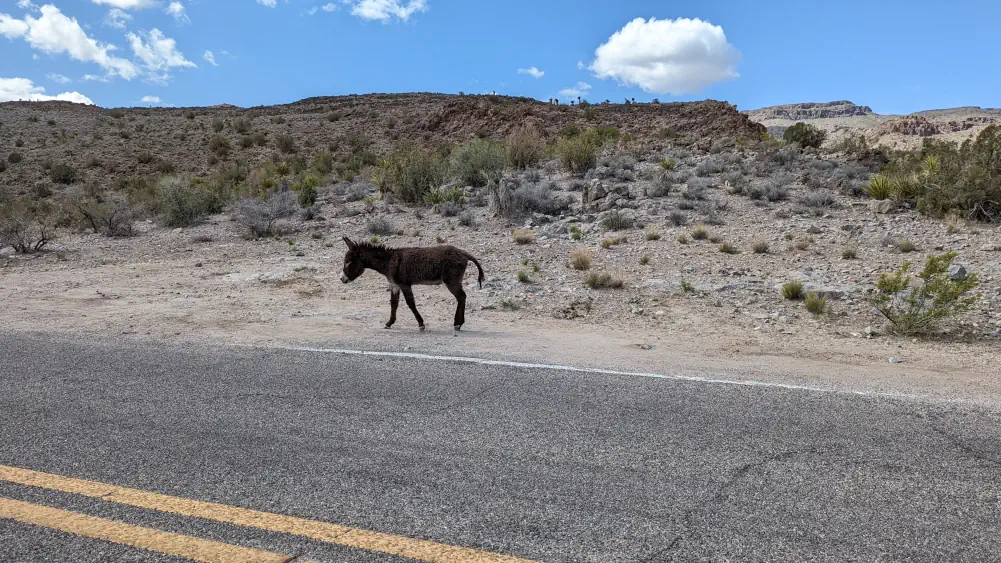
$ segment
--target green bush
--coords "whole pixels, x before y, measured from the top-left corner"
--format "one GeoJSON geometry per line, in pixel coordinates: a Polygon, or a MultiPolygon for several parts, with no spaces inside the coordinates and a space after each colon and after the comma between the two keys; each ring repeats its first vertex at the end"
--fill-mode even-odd
{"type": "Polygon", "coordinates": [[[373,179],[381,194],[389,194],[406,203],[419,203],[423,201],[426,193],[430,190],[439,187],[446,176],[447,164],[438,154],[425,150],[411,143],[403,143],[398,145],[384,158],[380,161],[373,179]]]}
{"type": "Polygon", "coordinates": [[[454,149],[451,154],[451,174],[466,185],[476,187],[483,187],[503,169],[505,162],[505,152],[503,147],[487,140],[476,139],[468,142],[454,149]]]}
{"type": "Polygon", "coordinates": [[[209,214],[220,212],[225,202],[218,193],[214,192],[208,184],[194,180],[186,176],[169,176],[161,180],[156,188],[156,205],[165,226],[172,227],[186,227],[196,224],[209,214]]]}
{"type": "Polygon", "coordinates": [[[783,140],[789,143],[796,143],[803,147],[808,147],[819,148],[826,139],[826,132],[806,123],[799,122],[788,128],[783,135],[783,140]]]}
{"type": "Polygon", "coordinates": [[[251,129],[251,123],[249,119],[243,118],[239,118],[233,121],[233,130],[240,134],[244,134],[248,133],[251,129]]]}
{"type": "Polygon", "coordinates": [[[230,151],[230,143],[228,139],[221,135],[215,135],[209,139],[209,148],[213,155],[219,158],[226,158],[230,151]]]}
{"type": "Polygon", "coordinates": [[[46,201],[39,201],[27,196],[19,200],[5,201],[0,201],[0,247],[8,245],[12,246],[17,253],[28,254],[40,251],[55,237],[52,218],[53,214],[53,206],[46,201]]]}
{"type": "Polygon", "coordinates": [[[807,294],[804,301],[807,310],[813,315],[818,316],[826,312],[828,304],[828,298],[825,296],[821,296],[812,292],[807,294]]]}
{"type": "Polygon", "coordinates": [[[609,231],[618,231],[630,229],[634,226],[634,221],[629,217],[617,212],[613,212],[606,216],[602,221],[602,226],[609,231]]]}
{"type": "Polygon", "coordinates": [[[275,145],[283,154],[292,154],[298,151],[294,138],[290,135],[286,134],[280,134],[275,137],[275,145]]]}
{"type": "Polygon", "coordinates": [[[969,274],[959,279],[952,279],[948,271],[957,253],[949,252],[941,255],[929,257],[924,268],[915,281],[909,273],[911,263],[907,262],[896,272],[882,274],[876,284],[878,292],[872,304],[893,326],[898,333],[909,336],[924,335],[934,332],[943,321],[963,312],[975,303],[976,297],[968,294],[978,286],[978,275],[969,274]]]}
{"type": "Polygon", "coordinates": [[[72,167],[64,164],[60,164],[53,167],[50,171],[50,177],[53,182],[64,184],[71,184],[75,182],[77,178],[77,171],[72,167]]]}
{"type": "Polygon", "coordinates": [[[133,223],[140,215],[137,208],[130,204],[125,195],[116,193],[109,197],[101,197],[89,194],[81,190],[68,196],[65,201],[69,209],[77,215],[83,228],[90,228],[95,232],[110,237],[129,237],[134,235],[133,223]]]}
{"type": "Polygon", "coordinates": [[[561,165],[564,170],[575,174],[583,174],[596,166],[599,147],[581,135],[571,137],[559,139],[556,146],[556,152],[560,159],[561,165]]]}
{"type": "Polygon", "coordinates": [[[782,293],[784,298],[788,300],[798,300],[803,298],[804,284],[799,281],[795,280],[785,283],[782,287],[782,293]]]}
{"type": "Polygon", "coordinates": [[[312,166],[313,170],[324,176],[331,174],[334,169],[334,157],[328,152],[325,151],[318,153],[314,156],[312,166]]]}
{"type": "Polygon", "coordinates": [[[319,182],[314,176],[306,176],[302,182],[293,186],[293,190],[296,191],[298,203],[303,207],[310,207],[315,204],[318,196],[317,189],[319,182]]]}
{"type": "Polygon", "coordinates": [[[882,200],[889,199],[893,194],[893,186],[891,178],[884,174],[877,174],[871,178],[869,182],[864,189],[865,193],[871,198],[877,200],[882,200]]]}
{"type": "Polygon", "coordinates": [[[214,132],[218,133],[222,131],[224,127],[224,122],[218,118],[213,119],[211,126],[214,132]]]}
{"type": "Polygon", "coordinates": [[[535,128],[528,126],[523,126],[508,135],[505,140],[506,162],[509,167],[519,169],[525,169],[537,166],[545,154],[545,142],[535,128]]]}

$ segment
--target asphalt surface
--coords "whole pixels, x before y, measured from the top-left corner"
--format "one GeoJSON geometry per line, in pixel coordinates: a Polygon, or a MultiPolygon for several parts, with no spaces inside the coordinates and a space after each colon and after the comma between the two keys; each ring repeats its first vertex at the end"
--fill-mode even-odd
{"type": "MultiPolygon", "coordinates": [[[[793,560],[1001,560],[1001,414],[970,406],[844,394],[443,362],[277,350],[62,341],[0,333],[0,464],[480,549],[544,561],[793,560]]],[[[268,532],[178,516],[0,481],[0,496],[318,561],[403,561],[391,557],[268,532]]],[[[174,561],[155,553],[0,519],[0,561],[174,561]]]]}

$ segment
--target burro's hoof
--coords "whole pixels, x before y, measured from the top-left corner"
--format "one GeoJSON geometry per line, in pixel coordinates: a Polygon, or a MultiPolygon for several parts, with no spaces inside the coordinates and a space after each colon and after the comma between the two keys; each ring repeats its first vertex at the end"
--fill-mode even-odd
{"type": "Polygon", "coordinates": [[[423,325],[419,326],[419,332],[424,332],[426,329],[427,328],[423,325]]]}
{"type": "Polygon", "coordinates": [[[457,332],[461,330],[462,325],[455,325],[454,328],[455,331],[457,332]]]}
{"type": "Polygon", "coordinates": [[[391,329],[393,325],[388,323],[383,327],[386,329],[391,329]]]}

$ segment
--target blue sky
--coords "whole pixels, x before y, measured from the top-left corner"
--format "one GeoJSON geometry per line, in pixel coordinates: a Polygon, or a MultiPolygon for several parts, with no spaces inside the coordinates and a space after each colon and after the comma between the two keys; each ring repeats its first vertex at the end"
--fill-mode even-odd
{"type": "Polygon", "coordinates": [[[583,96],[591,101],[723,99],[747,109],[784,103],[848,99],[884,114],[962,105],[1001,106],[1001,43],[994,38],[995,24],[1001,20],[1001,3],[973,1],[949,3],[845,0],[834,5],[786,1],[740,2],[626,0],[611,2],[549,0],[489,2],[462,0],[121,0],[0,0],[0,99],[58,97],[65,99],[88,99],[104,107],[146,105],[192,106],[225,103],[247,106],[286,103],[310,96],[409,91],[497,93],[540,98],[583,96]]]}

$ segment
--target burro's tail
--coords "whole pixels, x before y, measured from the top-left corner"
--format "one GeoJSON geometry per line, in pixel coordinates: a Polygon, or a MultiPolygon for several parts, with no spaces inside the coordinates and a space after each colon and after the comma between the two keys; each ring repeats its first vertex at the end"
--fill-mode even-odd
{"type": "Polygon", "coordinates": [[[478,280],[479,288],[482,289],[482,285],[485,279],[484,271],[477,259],[470,254],[466,252],[466,257],[475,264],[477,268],[479,273],[478,280]]]}

